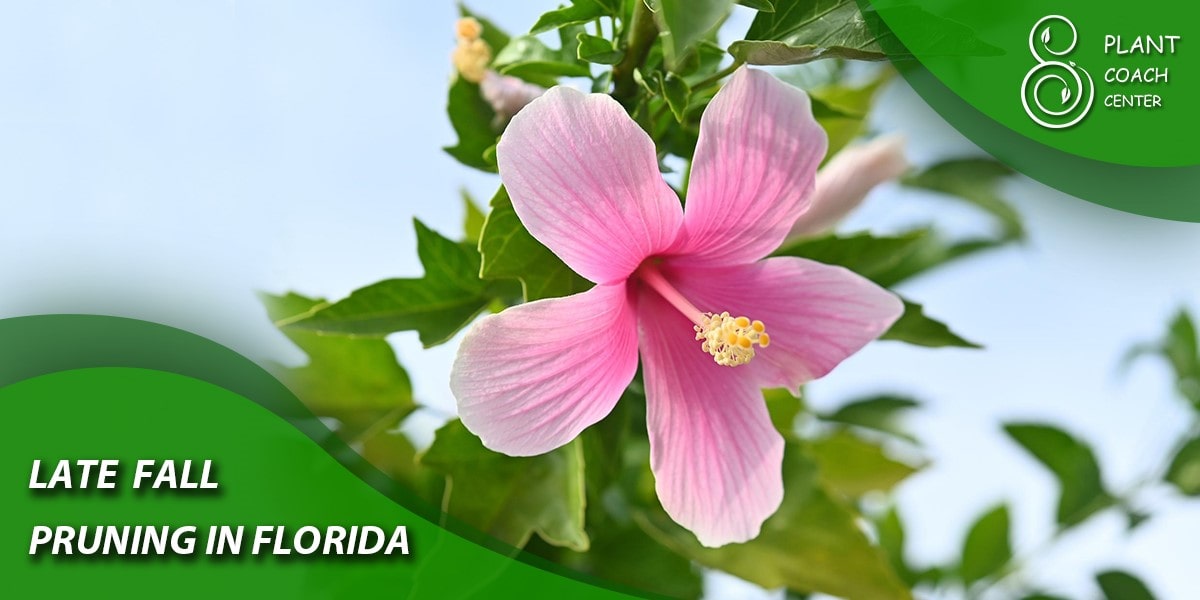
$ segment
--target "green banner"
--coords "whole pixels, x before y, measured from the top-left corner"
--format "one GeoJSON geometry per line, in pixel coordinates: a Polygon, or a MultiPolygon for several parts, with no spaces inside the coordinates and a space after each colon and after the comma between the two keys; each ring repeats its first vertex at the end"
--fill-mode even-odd
{"type": "Polygon", "coordinates": [[[872,0],[863,8],[877,27],[887,28],[880,42],[912,85],[930,105],[975,143],[1015,168],[1051,186],[1095,203],[1138,214],[1178,220],[1200,221],[1200,205],[1193,194],[1200,181],[1200,152],[1187,135],[1197,130],[1194,108],[1200,101],[1200,50],[1193,46],[1200,37],[1200,7],[1178,0],[1146,10],[1132,10],[1126,3],[1047,3],[1026,1],[999,4],[949,0],[936,0],[915,5],[903,0],[872,0]]]}
{"type": "Polygon", "coordinates": [[[6,516],[0,530],[6,586],[20,596],[212,597],[217,594],[272,597],[340,597],[370,594],[417,598],[513,597],[536,598],[609,598],[625,594],[595,586],[560,568],[472,532],[419,500],[367,464],[319,422],[284,387],[256,365],[221,346],[185,332],[140,321],[94,316],[43,316],[0,321],[0,405],[13,424],[0,463],[0,502],[6,516]]]}

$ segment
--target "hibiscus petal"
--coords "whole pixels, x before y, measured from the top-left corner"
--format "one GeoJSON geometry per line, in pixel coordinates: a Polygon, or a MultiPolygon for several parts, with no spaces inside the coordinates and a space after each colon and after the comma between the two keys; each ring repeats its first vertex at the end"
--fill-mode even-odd
{"type": "Polygon", "coordinates": [[[709,103],[703,116],[688,191],[683,234],[673,253],[690,262],[714,265],[745,264],[763,257],[778,247],[797,218],[807,208],[817,168],[827,148],[827,136],[813,117],[808,96],[802,91],[781,82],[766,72],[741,68],[709,103]]]}
{"type": "Polygon", "coordinates": [[[763,321],[770,336],[770,346],[757,350],[755,358],[747,365],[762,386],[796,388],[810,380],[824,376],[842,361],[885,332],[903,314],[903,304],[896,296],[872,282],[844,268],[831,266],[800,258],[778,257],[743,266],[704,269],[687,267],[665,270],[664,274],[701,311],[719,313],[724,311],[763,321]]]}
{"type": "Polygon", "coordinates": [[[646,392],[652,469],[655,475],[657,494],[664,508],[673,519],[693,532],[703,545],[714,547],[756,538],[763,522],[778,508],[784,494],[781,474],[784,441],[771,423],[761,392],[746,369],[718,366],[694,338],[692,323],[653,292],[644,292],[638,307],[646,392]]]}
{"type": "Polygon", "coordinates": [[[450,386],[455,396],[463,424],[493,450],[516,457],[542,454],[572,441],[582,430],[607,416],[634,375],[638,364],[636,321],[624,284],[597,286],[588,291],[570,297],[539,300],[482,318],[464,338],[452,369],[450,386]]]}
{"type": "Polygon", "coordinates": [[[910,167],[904,152],[905,139],[897,133],[876,138],[868,142],[846,148],[839,152],[817,173],[815,187],[809,208],[793,225],[789,235],[796,237],[816,235],[832,229],[840,220],[861,204],[871,190],[881,183],[897,178],[910,167]]]}
{"type": "Polygon", "coordinates": [[[660,176],[654,145],[646,133],[631,120],[617,102],[607,95],[584,93],[560,86],[551,89],[517,114],[507,128],[497,148],[498,171],[512,199],[514,209],[529,232],[579,274],[598,283],[616,282],[630,275],[646,257],[672,245],[683,217],[679,199],[660,176]]]}

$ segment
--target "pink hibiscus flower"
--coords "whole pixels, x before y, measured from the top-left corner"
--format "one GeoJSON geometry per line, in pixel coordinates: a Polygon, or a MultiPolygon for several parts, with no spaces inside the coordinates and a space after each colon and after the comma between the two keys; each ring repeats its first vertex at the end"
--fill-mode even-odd
{"type": "Polygon", "coordinates": [[[611,97],[555,87],[526,107],[510,124],[497,148],[498,167],[516,212],[531,234],[596,287],[574,296],[530,302],[481,319],[463,339],[450,379],[462,421],[488,448],[514,456],[538,455],[560,447],[608,414],[636,373],[640,351],[645,381],[652,466],[658,496],[668,514],[709,546],[750,540],[781,503],[783,439],[773,427],[760,391],[763,387],[797,387],[822,375],[886,330],[903,311],[897,297],[850,271],[796,258],[763,258],[781,243],[795,219],[806,210],[816,168],[827,147],[826,135],[812,117],[808,96],[761,71],[740,69],[711,102],[703,116],[685,210],[660,175],[653,142],[611,97]]]}

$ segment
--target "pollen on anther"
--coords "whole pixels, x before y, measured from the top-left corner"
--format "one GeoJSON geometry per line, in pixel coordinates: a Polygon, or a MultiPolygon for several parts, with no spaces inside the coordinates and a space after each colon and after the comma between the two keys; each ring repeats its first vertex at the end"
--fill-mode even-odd
{"type": "Polygon", "coordinates": [[[701,349],[712,355],[716,363],[725,366],[737,366],[748,363],[755,355],[754,346],[765,348],[771,341],[765,330],[765,325],[762,321],[750,319],[744,316],[732,317],[727,311],[719,314],[703,313],[701,322],[694,327],[697,340],[702,342],[701,349]]]}

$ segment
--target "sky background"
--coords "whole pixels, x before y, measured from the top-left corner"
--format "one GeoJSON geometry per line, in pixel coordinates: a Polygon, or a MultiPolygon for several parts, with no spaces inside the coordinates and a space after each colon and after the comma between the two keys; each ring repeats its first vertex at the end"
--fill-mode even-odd
{"type": "MultiPolygon", "coordinates": [[[[293,291],[335,299],[381,278],[420,275],[411,221],[415,217],[451,237],[461,231],[460,187],[487,199],[498,179],[460,166],[439,150],[454,139],[443,112],[455,13],[450,2],[185,0],[67,0],[52,2],[1,0],[0,13],[0,317],[52,312],[96,312],[144,318],[190,329],[254,357],[296,361],[301,357],[267,322],[254,293],[293,291]]],[[[1050,533],[1056,491],[1049,475],[998,432],[1002,419],[1058,421],[1096,446],[1110,487],[1120,491],[1153,468],[1189,417],[1162,366],[1148,362],[1118,375],[1118,360],[1133,343],[1157,337],[1178,306],[1200,307],[1200,227],[1133,216],[1088,204],[1024,179],[1013,179],[1003,191],[1028,220],[1030,242],[953,266],[903,286],[902,291],[987,350],[924,350],[892,343],[875,344],[811,387],[810,404],[828,408],[860,394],[882,391],[908,392],[926,404],[908,423],[926,443],[933,465],[898,489],[914,562],[943,561],[956,555],[967,525],[983,510],[1000,501],[1012,503],[1017,553],[1035,548],[1050,533]]],[[[1060,593],[1093,598],[1092,571],[1116,566],[1142,573],[1163,599],[1200,597],[1194,570],[1200,509],[1163,494],[1142,499],[1162,514],[1127,538],[1120,515],[1107,515],[1069,537],[1056,553],[1037,553],[1028,571],[1032,580],[1060,593]]],[[[901,81],[887,88],[872,123],[876,130],[906,132],[914,163],[979,152],[927,109],[901,81]]],[[[842,228],[887,230],[926,221],[963,234],[981,226],[973,214],[952,203],[885,185],[842,228]]],[[[427,352],[407,333],[392,338],[422,400],[436,408],[409,427],[421,431],[454,408],[446,382],[454,343],[427,352]]],[[[517,2],[477,7],[513,32],[527,28],[552,2],[517,2]]],[[[751,13],[740,8],[727,33],[743,32],[751,13]]]]}

